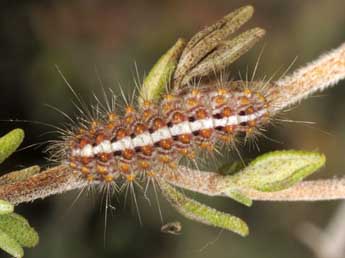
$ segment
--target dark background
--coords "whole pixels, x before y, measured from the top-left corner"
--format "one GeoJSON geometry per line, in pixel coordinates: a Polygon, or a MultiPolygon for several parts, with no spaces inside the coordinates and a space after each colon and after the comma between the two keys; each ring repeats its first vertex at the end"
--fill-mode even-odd
{"type": "MultiPolygon", "coordinates": [[[[345,1],[229,1],[180,0],[171,1],[2,1],[0,17],[0,120],[22,119],[58,125],[66,121],[61,115],[44,104],[52,105],[73,116],[76,110],[73,106],[73,96],[55,68],[57,64],[75,90],[88,102],[92,100],[92,93],[100,94],[100,77],[106,88],[111,87],[117,94],[120,83],[128,94],[134,89],[135,63],[137,63],[141,77],[147,72],[157,59],[181,36],[188,38],[204,26],[212,23],[232,10],[246,4],[253,4],[257,12],[246,27],[260,26],[268,30],[265,39],[232,66],[231,71],[235,77],[240,70],[244,75],[247,68],[251,73],[260,52],[264,46],[262,59],[257,75],[258,79],[286,69],[297,55],[298,58],[292,70],[315,59],[322,53],[336,47],[345,41],[345,1]]],[[[118,202],[114,201],[115,211],[108,219],[106,236],[104,241],[104,200],[100,194],[84,194],[72,205],[78,191],[17,206],[17,211],[26,216],[40,234],[40,243],[35,249],[26,249],[26,257],[195,257],[266,257],[314,257],[312,252],[298,240],[296,231],[305,222],[311,222],[323,228],[329,221],[340,202],[296,203],[255,202],[253,208],[246,208],[229,199],[197,197],[205,202],[219,209],[238,215],[247,221],[251,229],[250,237],[245,238],[191,221],[184,219],[164,200],[160,200],[165,222],[177,220],[182,222],[183,230],[180,236],[167,235],[160,232],[161,223],[156,205],[151,207],[138,191],[143,226],[138,222],[136,211],[128,205],[124,207],[123,198],[118,202]]],[[[280,143],[259,139],[262,153],[270,150],[287,149],[317,150],[327,155],[327,166],[313,178],[340,176],[344,174],[345,124],[345,83],[341,82],[336,87],[303,102],[285,116],[289,119],[315,121],[315,125],[309,126],[299,123],[286,123],[270,128],[267,135],[280,143]]],[[[4,121],[0,123],[0,135],[16,127],[22,127],[26,133],[25,146],[56,138],[51,128],[36,124],[4,121]]],[[[44,149],[35,147],[18,152],[1,166],[1,173],[34,164],[49,165],[44,149]]],[[[246,160],[256,156],[259,152],[243,147],[240,151],[246,160]]],[[[237,158],[235,154],[228,157],[237,158]]]]}

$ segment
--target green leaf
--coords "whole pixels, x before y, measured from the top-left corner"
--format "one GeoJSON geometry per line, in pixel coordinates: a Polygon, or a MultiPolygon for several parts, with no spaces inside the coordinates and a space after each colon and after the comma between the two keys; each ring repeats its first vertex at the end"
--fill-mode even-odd
{"type": "Polygon", "coordinates": [[[227,182],[224,189],[225,192],[235,185],[238,187],[252,188],[261,191],[279,191],[290,187],[316,171],[324,165],[326,160],[325,155],[315,152],[311,152],[288,150],[290,151],[277,151],[264,154],[254,160],[245,168],[236,174],[227,177],[227,182]]]}
{"type": "Polygon", "coordinates": [[[0,200],[0,215],[5,214],[12,213],[14,209],[14,206],[10,203],[6,201],[2,200],[0,200]]]}
{"type": "Polygon", "coordinates": [[[19,146],[22,142],[24,138],[24,131],[21,129],[14,129],[8,133],[4,136],[0,138],[0,164],[14,152],[19,146]]]}
{"type": "Polygon", "coordinates": [[[37,233],[29,224],[25,218],[17,214],[13,213],[10,214],[0,215],[0,230],[1,230],[8,235],[13,239],[17,241],[21,246],[26,247],[33,247],[38,244],[39,238],[39,237],[37,233]]]}
{"type": "Polygon", "coordinates": [[[165,196],[170,202],[181,214],[190,219],[209,225],[229,230],[238,234],[242,236],[246,236],[250,233],[247,225],[244,221],[239,218],[234,216],[217,210],[200,203],[194,200],[189,198],[170,185],[164,182],[160,182],[161,188],[165,196]]]}
{"type": "Polygon", "coordinates": [[[19,258],[24,256],[24,252],[22,247],[21,246],[17,241],[12,238],[7,234],[1,230],[0,231],[0,248],[12,256],[17,258],[17,257],[19,258]]]}
{"type": "Polygon", "coordinates": [[[140,91],[138,102],[141,107],[145,99],[150,101],[159,99],[169,83],[171,78],[171,76],[175,69],[183,49],[185,45],[185,41],[182,39],[178,39],[174,46],[165,53],[157,62],[153,67],[145,79],[142,87],[140,91]]]}

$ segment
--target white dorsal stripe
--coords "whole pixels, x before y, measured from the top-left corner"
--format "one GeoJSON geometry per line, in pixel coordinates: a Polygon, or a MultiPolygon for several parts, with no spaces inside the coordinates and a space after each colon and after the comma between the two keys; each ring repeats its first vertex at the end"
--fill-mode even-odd
{"type": "Polygon", "coordinates": [[[161,128],[155,131],[151,134],[152,140],[154,143],[159,141],[162,140],[167,139],[172,137],[170,136],[172,136],[170,131],[168,127],[165,127],[161,128]]]}
{"type": "Polygon", "coordinates": [[[141,134],[132,139],[132,142],[135,147],[141,147],[147,145],[151,145],[153,144],[153,140],[150,133],[149,132],[145,132],[141,134]]]}
{"type": "Polygon", "coordinates": [[[170,128],[170,132],[172,136],[177,135],[184,134],[188,134],[192,133],[192,131],[190,127],[190,122],[186,121],[182,122],[173,126],[170,128]]]}
{"type": "Polygon", "coordinates": [[[111,146],[112,150],[112,152],[119,151],[123,149],[123,146],[121,140],[119,141],[113,142],[111,146]]]}
{"type": "Polygon", "coordinates": [[[133,138],[133,139],[127,136],[120,140],[112,143],[108,140],[103,141],[98,145],[94,147],[90,144],[88,144],[81,149],[72,149],[72,156],[91,157],[100,153],[111,153],[117,151],[121,151],[125,149],[133,149],[136,147],[141,147],[147,145],[151,145],[162,140],[168,139],[174,136],[177,136],[183,134],[187,134],[204,129],[214,128],[219,126],[223,127],[229,125],[237,125],[241,123],[251,121],[256,119],[264,115],[267,111],[266,109],[262,109],[252,114],[240,116],[236,115],[219,119],[213,118],[209,118],[197,120],[192,122],[186,121],[180,123],[173,126],[169,128],[167,127],[161,128],[157,130],[151,134],[149,132],[145,132],[133,138]]]}
{"type": "Polygon", "coordinates": [[[94,155],[101,153],[110,153],[112,150],[111,142],[109,140],[105,140],[103,141],[98,145],[93,148],[93,154],[96,154],[94,155]]]}

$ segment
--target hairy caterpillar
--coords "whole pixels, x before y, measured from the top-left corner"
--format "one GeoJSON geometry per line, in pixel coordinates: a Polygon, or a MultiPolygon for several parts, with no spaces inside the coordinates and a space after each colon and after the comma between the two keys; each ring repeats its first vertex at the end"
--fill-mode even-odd
{"type": "Polygon", "coordinates": [[[226,83],[228,84],[219,86],[211,85],[185,89],[165,95],[160,102],[145,101],[143,107],[137,111],[129,104],[121,118],[111,110],[97,121],[93,121],[85,128],[79,129],[72,135],[66,138],[66,159],[71,169],[77,173],[82,173],[88,181],[99,180],[97,181],[111,182],[117,179],[124,179],[132,182],[138,175],[153,176],[159,176],[163,173],[165,168],[176,168],[176,161],[183,156],[193,159],[194,150],[199,148],[213,151],[217,142],[231,143],[241,133],[249,137],[269,120],[269,103],[266,98],[265,88],[250,89],[241,81],[226,83]]]}

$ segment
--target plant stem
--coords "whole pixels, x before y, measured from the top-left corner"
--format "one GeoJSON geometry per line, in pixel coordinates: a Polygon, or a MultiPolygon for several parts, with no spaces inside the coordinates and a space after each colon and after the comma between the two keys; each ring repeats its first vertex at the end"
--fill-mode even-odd
{"type": "Polygon", "coordinates": [[[42,199],[48,196],[87,186],[87,181],[76,175],[71,173],[71,171],[66,167],[61,165],[49,169],[43,172],[30,177],[24,180],[18,181],[14,183],[6,184],[0,186],[0,199],[8,201],[15,205],[21,203],[25,202],[29,202],[38,199],[42,199]]]}
{"type": "MultiPolygon", "coordinates": [[[[69,191],[75,189],[79,189],[89,185],[85,179],[75,174],[71,173],[67,167],[61,165],[49,169],[37,175],[28,178],[28,179],[14,183],[0,186],[0,199],[7,200],[13,204],[17,204],[31,201],[52,195],[69,191]]],[[[307,181],[301,182],[285,190],[274,192],[262,192],[251,189],[241,189],[241,192],[253,200],[264,201],[319,201],[326,200],[345,199],[345,177],[338,179],[330,179],[307,181]]],[[[171,184],[185,189],[211,196],[224,196],[221,190],[226,176],[211,172],[206,172],[180,167],[178,173],[171,171],[166,171],[164,175],[164,179],[171,184]]]]}
{"type": "MultiPolygon", "coordinates": [[[[317,201],[341,199],[345,199],[345,178],[335,179],[329,179],[306,181],[301,182],[287,189],[273,192],[263,192],[246,188],[240,189],[243,194],[253,200],[262,201],[317,201]]],[[[177,175],[168,175],[164,177],[168,182],[176,186],[195,192],[197,192],[211,196],[224,196],[223,189],[226,176],[211,172],[203,172],[186,168],[180,168],[183,170],[177,175]]]]}
{"type": "Polygon", "coordinates": [[[345,43],[344,43],[338,47],[322,55],[316,60],[297,70],[290,75],[286,76],[274,83],[278,86],[270,89],[271,91],[268,95],[268,100],[271,104],[270,111],[273,114],[297,103],[314,93],[322,91],[334,85],[339,81],[345,78],[345,43]]]}

